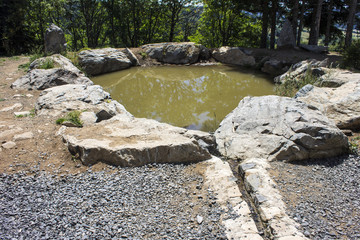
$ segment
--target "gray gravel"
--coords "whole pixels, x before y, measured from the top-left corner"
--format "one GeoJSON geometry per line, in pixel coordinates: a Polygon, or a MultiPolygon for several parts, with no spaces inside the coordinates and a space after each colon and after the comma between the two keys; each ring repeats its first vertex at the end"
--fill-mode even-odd
{"type": "Polygon", "coordinates": [[[272,165],[275,170],[273,173],[279,189],[284,197],[287,205],[289,215],[300,224],[304,234],[312,239],[360,239],[360,157],[351,155],[338,158],[334,158],[325,160],[315,160],[300,162],[294,164],[279,162],[273,162],[272,165]]]}
{"type": "Polygon", "coordinates": [[[219,223],[221,211],[215,200],[216,198],[210,190],[201,188],[203,180],[201,176],[190,171],[193,166],[175,165],[152,165],[136,168],[116,169],[113,173],[99,172],[88,172],[76,175],[65,175],[59,176],[42,173],[30,176],[19,173],[10,175],[4,174],[0,175],[0,239],[119,239],[123,238],[132,239],[226,239],[223,228],[219,223]]]}

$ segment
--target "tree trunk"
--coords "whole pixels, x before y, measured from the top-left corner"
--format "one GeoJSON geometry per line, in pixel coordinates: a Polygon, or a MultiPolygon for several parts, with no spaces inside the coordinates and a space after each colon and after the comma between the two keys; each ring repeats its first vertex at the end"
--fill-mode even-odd
{"type": "Polygon", "coordinates": [[[299,4],[299,0],[294,0],[294,4],[292,14],[292,22],[291,22],[293,30],[294,37],[296,40],[298,21],[299,4]]]}
{"type": "Polygon", "coordinates": [[[305,5],[303,1],[301,5],[301,10],[299,22],[298,34],[297,35],[297,45],[298,47],[301,43],[301,38],[303,29],[304,19],[305,5]]]}
{"type": "Polygon", "coordinates": [[[312,14],[312,21],[309,39],[309,45],[318,45],[319,33],[320,23],[321,17],[321,13],[323,0],[317,0],[316,3],[315,7],[314,5],[314,10],[312,14]]]}
{"type": "Polygon", "coordinates": [[[325,41],[325,46],[328,46],[330,42],[330,34],[332,19],[333,2],[333,0],[330,0],[328,4],[327,11],[327,22],[326,26],[325,41]]]}
{"type": "Polygon", "coordinates": [[[275,48],[275,44],[276,26],[276,20],[277,16],[278,4],[276,0],[272,0],[271,18],[271,27],[270,44],[270,48],[273,49],[275,48]]]}
{"type": "Polygon", "coordinates": [[[349,13],[347,21],[347,27],[345,41],[345,47],[349,47],[351,45],[352,39],[352,35],[353,31],[354,21],[356,10],[357,4],[357,0],[350,0],[349,13]]]}
{"type": "Polygon", "coordinates": [[[263,7],[262,24],[262,31],[260,44],[260,48],[267,48],[267,41],[268,33],[269,17],[268,0],[264,0],[262,5],[263,7]]]}

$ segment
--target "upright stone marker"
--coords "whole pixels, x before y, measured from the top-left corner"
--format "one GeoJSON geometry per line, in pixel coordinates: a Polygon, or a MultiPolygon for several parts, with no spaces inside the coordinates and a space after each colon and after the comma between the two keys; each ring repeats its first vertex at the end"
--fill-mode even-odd
{"type": "Polygon", "coordinates": [[[61,28],[60,28],[54,24],[51,24],[45,33],[45,53],[53,54],[58,53],[64,52],[66,49],[66,42],[64,34],[61,28]]]}
{"type": "Polygon", "coordinates": [[[295,36],[294,35],[291,23],[290,22],[287,18],[284,23],[283,27],[280,33],[280,35],[277,42],[277,47],[280,48],[292,48],[296,46],[295,36]]]}

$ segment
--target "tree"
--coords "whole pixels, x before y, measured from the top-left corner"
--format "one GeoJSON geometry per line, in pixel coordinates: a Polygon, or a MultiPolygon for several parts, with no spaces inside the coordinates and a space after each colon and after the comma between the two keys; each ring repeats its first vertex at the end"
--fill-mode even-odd
{"type": "Polygon", "coordinates": [[[321,12],[322,8],[323,0],[312,0],[312,2],[314,6],[312,14],[312,21],[309,39],[309,45],[318,45],[319,33],[321,16],[321,12]]]}
{"type": "Polygon", "coordinates": [[[349,0],[349,12],[347,20],[347,25],[345,41],[345,47],[349,47],[351,45],[354,23],[355,16],[357,4],[357,0],[349,0]]]}

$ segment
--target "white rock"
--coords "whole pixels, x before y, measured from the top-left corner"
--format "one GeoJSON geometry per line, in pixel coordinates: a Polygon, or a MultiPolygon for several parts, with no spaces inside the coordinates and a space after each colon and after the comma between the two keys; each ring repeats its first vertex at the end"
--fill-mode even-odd
{"type": "Polygon", "coordinates": [[[12,111],[19,108],[21,108],[24,106],[20,103],[16,103],[11,106],[7,107],[6,107],[0,110],[0,112],[3,112],[12,111]]]}
{"type": "Polygon", "coordinates": [[[253,56],[249,56],[244,53],[240,48],[234,47],[221,47],[221,48],[214,50],[212,54],[214,58],[218,61],[222,63],[237,65],[242,66],[254,66],[255,64],[255,59],[253,56]]]}
{"type": "Polygon", "coordinates": [[[2,146],[3,148],[8,149],[14,148],[16,145],[16,143],[11,141],[9,141],[2,144],[2,146]]]}
{"type": "Polygon", "coordinates": [[[26,132],[24,133],[15,135],[13,138],[13,141],[18,141],[30,139],[34,138],[34,134],[31,132],[26,132]]]}

